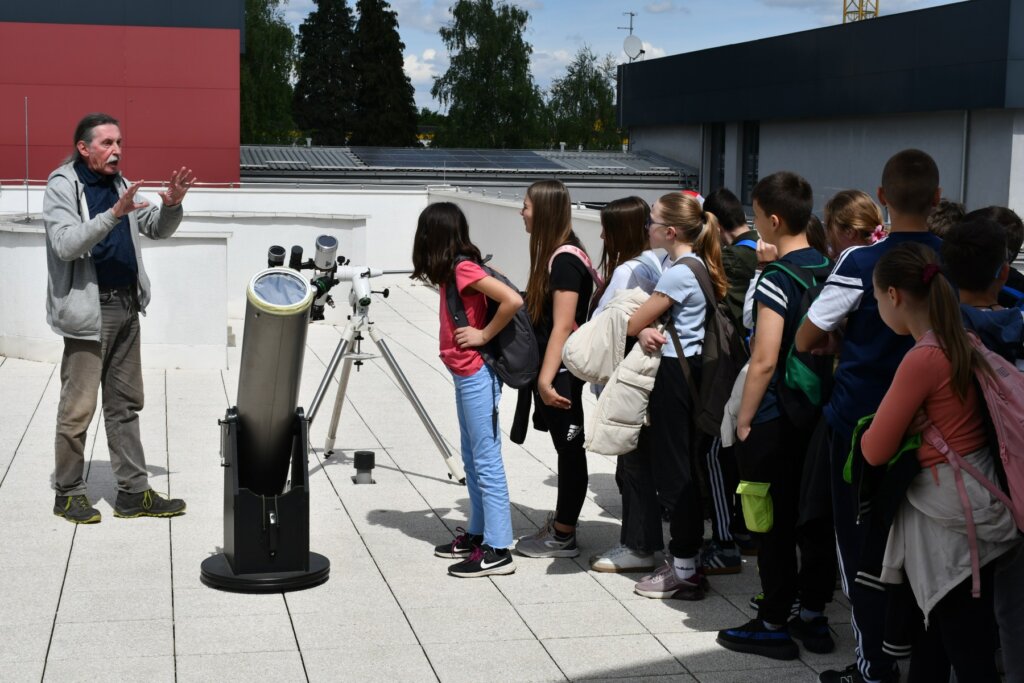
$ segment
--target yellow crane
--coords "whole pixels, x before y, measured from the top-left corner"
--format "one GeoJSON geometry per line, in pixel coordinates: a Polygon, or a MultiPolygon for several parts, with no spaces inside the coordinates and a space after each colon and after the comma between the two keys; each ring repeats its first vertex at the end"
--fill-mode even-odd
{"type": "Polygon", "coordinates": [[[877,17],[879,13],[879,0],[843,0],[843,23],[845,23],[877,17]]]}

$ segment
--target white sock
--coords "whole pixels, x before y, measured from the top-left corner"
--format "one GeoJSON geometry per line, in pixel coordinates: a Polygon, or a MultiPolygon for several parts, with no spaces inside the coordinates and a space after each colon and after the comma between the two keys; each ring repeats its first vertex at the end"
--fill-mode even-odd
{"type": "Polygon", "coordinates": [[[688,579],[696,574],[697,566],[697,556],[687,558],[673,558],[673,566],[674,572],[677,578],[683,580],[688,579]]]}

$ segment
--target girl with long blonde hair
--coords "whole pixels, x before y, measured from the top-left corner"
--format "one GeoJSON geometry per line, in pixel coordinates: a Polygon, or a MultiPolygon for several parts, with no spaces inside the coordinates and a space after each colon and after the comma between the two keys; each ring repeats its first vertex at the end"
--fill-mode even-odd
{"type": "Polygon", "coordinates": [[[650,474],[658,498],[649,505],[660,505],[671,510],[669,557],[665,565],[654,574],[637,583],[635,589],[638,594],[653,598],[703,599],[708,583],[699,569],[699,556],[703,535],[703,506],[697,478],[699,453],[693,452],[695,426],[689,417],[694,410],[680,360],[686,363],[699,386],[701,356],[707,307],[697,276],[683,261],[689,260],[708,272],[717,301],[725,296],[727,285],[721,254],[719,225],[715,215],[704,211],[697,199],[678,193],[663,195],[653,206],[648,223],[651,248],[665,248],[668,255],[666,266],[650,298],[631,317],[627,333],[638,337],[643,348],[650,353],[660,351],[663,357],[657,373],[649,404],[650,474]],[[652,326],[666,314],[677,335],[685,358],[679,359],[674,343],[652,326]]]}

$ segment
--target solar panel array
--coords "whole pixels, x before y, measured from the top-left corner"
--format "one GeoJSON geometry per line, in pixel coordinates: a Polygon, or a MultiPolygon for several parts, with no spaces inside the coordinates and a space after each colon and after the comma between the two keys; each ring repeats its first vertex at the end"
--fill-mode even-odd
{"type": "Polygon", "coordinates": [[[414,148],[352,147],[351,152],[366,165],[372,167],[397,168],[520,170],[558,170],[564,167],[554,161],[541,156],[535,152],[527,150],[446,149],[436,148],[419,149],[414,148]]]}

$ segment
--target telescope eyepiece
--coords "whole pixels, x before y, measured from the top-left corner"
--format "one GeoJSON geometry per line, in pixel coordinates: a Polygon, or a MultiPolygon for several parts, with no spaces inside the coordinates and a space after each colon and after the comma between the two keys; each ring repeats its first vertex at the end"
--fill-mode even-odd
{"type": "Polygon", "coordinates": [[[279,245],[272,245],[268,250],[268,267],[283,267],[285,256],[285,248],[279,245]]]}
{"type": "Polygon", "coordinates": [[[294,245],[291,249],[291,255],[288,267],[297,271],[302,269],[302,258],[303,250],[300,245],[294,245]]]}

